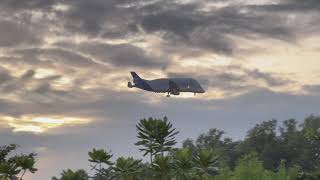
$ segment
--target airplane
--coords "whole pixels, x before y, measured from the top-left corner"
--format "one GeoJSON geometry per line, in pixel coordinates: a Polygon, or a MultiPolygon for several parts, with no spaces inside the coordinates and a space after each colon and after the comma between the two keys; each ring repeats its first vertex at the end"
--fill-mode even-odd
{"type": "Polygon", "coordinates": [[[167,97],[170,97],[170,95],[180,95],[181,92],[190,92],[194,93],[195,96],[197,92],[198,93],[203,93],[205,92],[198,82],[195,80],[191,78],[165,78],[150,80],[143,79],[139,77],[137,73],[133,72],[130,72],[132,76],[133,80],[133,84],[130,82],[128,82],[128,87],[131,88],[135,87],[140,89],[157,93],[167,93],[167,97]]]}

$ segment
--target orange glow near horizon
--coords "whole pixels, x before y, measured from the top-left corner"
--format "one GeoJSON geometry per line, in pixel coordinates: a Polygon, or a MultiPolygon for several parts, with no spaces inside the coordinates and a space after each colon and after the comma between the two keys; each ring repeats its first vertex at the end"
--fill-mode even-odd
{"type": "Polygon", "coordinates": [[[4,121],[7,121],[9,126],[13,129],[13,132],[30,132],[38,134],[47,132],[51,129],[52,129],[64,126],[69,126],[85,124],[91,122],[91,119],[75,117],[60,117],[58,116],[44,117],[26,116],[22,116],[22,117],[18,119],[11,117],[3,117],[4,121]]]}

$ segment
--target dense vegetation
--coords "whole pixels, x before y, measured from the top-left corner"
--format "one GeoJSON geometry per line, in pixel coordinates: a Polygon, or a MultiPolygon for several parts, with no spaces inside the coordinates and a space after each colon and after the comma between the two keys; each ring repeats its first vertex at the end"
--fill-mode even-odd
{"type": "MultiPolygon", "coordinates": [[[[178,132],[166,118],[160,119],[156,119],[150,118],[141,120],[137,126],[138,140],[134,145],[137,145],[144,156],[148,156],[149,162],[145,162],[131,157],[119,157],[114,162],[111,160],[113,156],[111,152],[103,149],[94,149],[88,153],[89,159],[92,169],[91,175],[87,172],[83,170],[73,170],[69,169],[65,170],[57,177],[53,177],[52,180],[109,180],[113,179],[126,180],[235,180],[320,180],[320,117],[311,116],[306,118],[302,124],[298,124],[297,120],[291,119],[287,120],[279,127],[276,120],[265,121],[248,131],[244,140],[239,141],[235,141],[225,136],[223,131],[216,129],[210,129],[208,133],[202,134],[195,140],[188,139],[183,142],[183,147],[179,148],[175,148],[176,141],[175,136],[178,132]]],[[[37,169],[34,168],[35,159],[35,154],[10,156],[16,149],[15,145],[5,146],[0,148],[0,180],[22,179],[24,174],[28,171],[34,173],[37,169]]]]}
{"type": "Polygon", "coordinates": [[[13,155],[12,152],[17,150],[17,146],[15,145],[11,145],[7,146],[1,146],[0,149],[0,180],[14,180],[19,179],[17,180],[22,180],[26,172],[28,171],[32,173],[34,173],[38,170],[34,167],[35,165],[35,156],[37,155],[32,153],[30,154],[13,155]]]}

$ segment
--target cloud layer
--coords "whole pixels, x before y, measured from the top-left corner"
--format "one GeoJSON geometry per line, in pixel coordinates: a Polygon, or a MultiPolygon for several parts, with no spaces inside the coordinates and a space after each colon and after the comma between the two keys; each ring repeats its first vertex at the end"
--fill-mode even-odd
{"type": "MultiPolygon", "coordinates": [[[[52,161],[64,153],[85,156],[85,151],[94,146],[113,147],[116,154],[140,154],[132,147],[135,140],[135,125],[140,118],[151,116],[159,117],[167,115],[182,132],[178,137],[180,141],[185,138],[195,136],[211,127],[218,127],[230,132],[232,137],[242,137],[244,131],[260,120],[271,118],[301,118],[312,113],[316,113],[319,105],[320,66],[319,62],[320,18],[320,4],[318,0],[265,0],[261,1],[233,0],[154,0],[150,1],[138,0],[133,1],[125,0],[61,0],[2,0],[0,6],[0,141],[4,143],[18,143],[28,150],[38,152],[44,160],[39,163],[54,170],[46,171],[31,179],[47,179],[62,169],[52,161]],[[143,78],[150,79],[164,77],[194,77],[206,88],[206,94],[195,97],[188,95],[168,99],[160,95],[126,88],[127,82],[131,80],[129,71],[137,71],[143,78]],[[119,137],[118,141],[113,140],[115,136],[119,137]]],[[[75,163],[70,162],[65,165],[79,164],[79,168],[86,166],[86,157],[75,163]]]]}

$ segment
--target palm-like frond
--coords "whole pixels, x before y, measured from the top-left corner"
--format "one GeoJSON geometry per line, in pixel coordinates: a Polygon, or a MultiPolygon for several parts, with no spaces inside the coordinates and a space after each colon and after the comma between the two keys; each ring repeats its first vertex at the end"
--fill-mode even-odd
{"type": "Polygon", "coordinates": [[[27,170],[31,172],[32,173],[34,173],[38,170],[34,167],[36,162],[34,156],[36,155],[34,154],[30,154],[28,155],[23,155],[16,157],[15,161],[17,166],[21,168],[23,170],[27,170]]]}
{"type": "Polygon", "coordinates": [[[152,159],[152,155],[156,155],[160,153],[163,154],[163,153],[171,150],[172,148],[176,143],[175,137],[179,132],[174,128],[172,128],[172,124],[168,121],[166,117],[162,118],[164,119],[155,119],[151,118],[145,119],[140,120],[139,124],[136,127],[138,131],[138,136],[139,140],[135,145],[139,146],[143,146],[143,148],[140,148],[140,151],[144,152],[144,156],[148,154],[150,154],[152,159]]]}
{"type": "Polygon", "coordinates": [[[61,174],[61,178],[59,178],[53,177],[52,180],[88,180],[88,176],[86,172],[83,170],[72,171],[71,169],[66,169],[68,170],[63,170],[63,172],[61,174]]]}
{"type": "Polygon", "coordinates": [[[131,178],[141,172],[141,166],[142,168],[141,160],[136,160],[131,157],[127,158],[121,157],[117,159],[117,160],[114,167],[112,167],[115,173],[114,174],[114,178],[117,179],[133,179],[131,178]]]}
{"type": "Polygon", "coordinates": [[[171,175],[171,159],[169,157],[165,157],[157,155],[154,160],[152,164],[151,163],[151,167],[153,171],[154,176],[158,179],[163,180],[169,180],[171,175]]]}
{"type": "Polygon", "coordinates": [[[174,157],[174,160],[171,166],[174,176],[178,179],[188,180],[193,178],[195,173],[193,170],[192,152],[188,149],[184,149],[186,148],[182,149],[179,149],[176,153],[174,157]]]}
{"type": "Polygon", "coordinates": [[[194,162],[195,170],[200,177],[204,177],[213,176],[217,174],[218,170],[218,157],[215,156],[214,152],[210,149],[201,149],[194,157],[194,162]]]}
{"type": "Polygon", "coordinates": [[[98,150],[94,148],[91,153],[90,151],[88,154],[90,158],[89,161],[89,162],[98,163],[104,163],[108,165],[112,165],[112,162],[109,160],[111,159],[113,155],[107,152],[103,149],[98,149],[98,150]]]}

